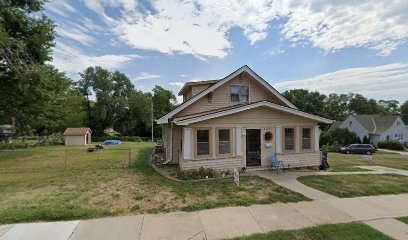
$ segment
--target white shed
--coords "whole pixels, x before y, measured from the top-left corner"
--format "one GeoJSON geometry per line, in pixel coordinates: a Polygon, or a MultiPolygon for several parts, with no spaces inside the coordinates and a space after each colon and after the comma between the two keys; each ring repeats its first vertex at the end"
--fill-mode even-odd
{"type": "Polygon", "coordinates": [[[92,132],[90,128],[67,128],[63,134],[64,138],[65,145],[84,145],[91,144],[91,134],[92,132]]]}

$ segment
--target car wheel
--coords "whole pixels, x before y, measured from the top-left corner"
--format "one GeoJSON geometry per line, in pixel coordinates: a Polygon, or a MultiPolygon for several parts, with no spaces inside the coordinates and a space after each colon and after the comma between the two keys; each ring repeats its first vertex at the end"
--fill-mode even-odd
{"type": "Polygon", "coordinates": [[[350,150],[349,152],[348,150],[344,153],[349,154],[350,154],[350,150]]]}
{"type": "Polygon", "coordinates": [[[371,151],[367,151],[367,155],[371,155],[372,154],[371,151]]]}

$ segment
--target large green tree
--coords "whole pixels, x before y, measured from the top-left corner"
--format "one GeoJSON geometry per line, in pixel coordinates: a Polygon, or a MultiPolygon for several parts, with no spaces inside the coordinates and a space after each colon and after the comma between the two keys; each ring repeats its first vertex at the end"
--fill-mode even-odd
{"type": "Polygon", "coordinates": [[[402,120],[404,121],[404,123],[408,125],[408,100],[404,102],[400,107],[402,120]]]}
{"type": "Polygon", "coordinates": [[[72,103],[80,102],[84,99],[72,87],[72,81],[67,78],[55,68],[45,63],[51,59],[51,52],[54,45],[55,32],[53,22],[42,13],[44,0],[1,0],[0,6],[0,122],[15,122],[18,132],[23,133],[31,132],[41,134],[46,134],[55,131],[61,131],[64,126],[71,125],[79,125],[81,113],[77,107],[74,112],[72,103]]]}
{"type": "Polygon", "coordinates": [[[299,110],[313,114],[321,115],[322,110],[324,107],[324,102],[326,98],[326,96],[317,92],[318,91],[313,92],[303,89],[292,89],[294,90],[285,91],[282,95],[296,106],[299,110]]]}

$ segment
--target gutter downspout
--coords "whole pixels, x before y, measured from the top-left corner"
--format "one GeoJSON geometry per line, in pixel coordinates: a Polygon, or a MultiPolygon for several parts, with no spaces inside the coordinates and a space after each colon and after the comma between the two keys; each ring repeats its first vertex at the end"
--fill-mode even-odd
{"type": "Polygon", "coordinates": [[[170,150],[169,159],[164,162],[163,164],[167,164],[171,162],[172,161],[173,153],[173,122],[171,122],[170,125],[170,144],[169,148],[170,150]]]}

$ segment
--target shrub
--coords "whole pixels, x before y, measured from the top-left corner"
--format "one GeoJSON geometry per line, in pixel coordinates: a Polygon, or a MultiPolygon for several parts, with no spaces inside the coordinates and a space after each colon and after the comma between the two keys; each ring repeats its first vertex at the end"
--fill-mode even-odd
{"type": "Polygon", "coordinates": [[[336,142],[341,146],[343,146],[356,143],[361,143],[361,140],[355,132],[351,132],[346,128],[337,128],[335,129],[330,129],[326,131],[322,132],[321,136],[320,137],[320,146],[326,145],[327,144],[331,146],[336,142]]]}
{"type": "Polygon", "coordinates": [[[339,152],[341,147],[337,141],[335,141],[330,147],[330,149],[329,147],[330,152],[339,152]]]}
{"type": "Polygon", "coordinates": [[[202,167],[198,169],[186,170],[181,170],[177,168],[171,170],[170,175],[176,178],[183,180],[194,180],[205,179],[207,175],[209,177],[207,178],[212,178],[219,177],[219,173],[215,170],[210,168],[204,168],[202,167]]]}
{"type": "Polygon", "coordinates": [[[396,150],[403,151],[404,149],[404,145],[401,143],[397,141],[381,141],[378,143],[378,147],[381,148],[383,148],[391,150],[396,150]]]}
{"type": "Polygon", "coordinates": [[[365,144],[370,144],[369,138],[366,136],[364,136],[362,143],[365,144]]]}

